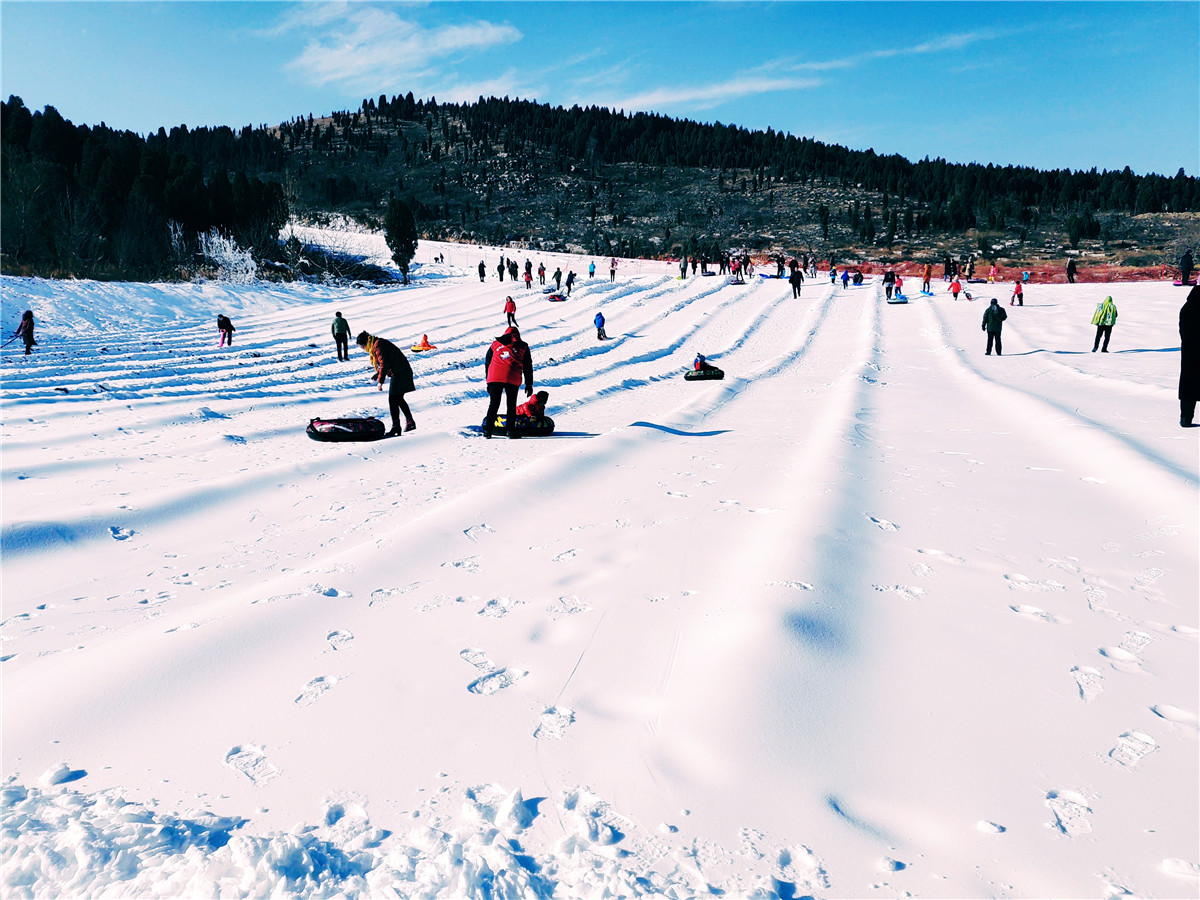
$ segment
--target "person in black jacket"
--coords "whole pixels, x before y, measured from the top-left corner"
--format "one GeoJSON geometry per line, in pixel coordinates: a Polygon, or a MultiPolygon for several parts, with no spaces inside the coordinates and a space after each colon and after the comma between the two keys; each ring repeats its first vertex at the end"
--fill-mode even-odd
{"type": "Polygon", "coordinates": [[[402,435],[399,416],[402,411],[405,418],[404,432],[414,430],[416,426],[410,409],[404,398],[405,394],[415,389],[412,370],[404,354],[391,342],[363,331],[357,336],[356,343],[368,353],[375,368],[373,378],[378,384],[378,388],[381,392],[385,381],[390,376],[391,380],[388,399],[392,425],[388,436],[402,435]]]}
{"type": "Polygon", "coordinates": [[[1002,355],[1002,348],[1001,335],[1003,323],[1007,316],[1006,312],[1000,307],[997,299],[993,298],[990,305],[983,314],[982,329],[987,332],[987,342],[986,355],[991,355],[994,343],[996,355],[1002,355]]]}
{"type": "Polygon", "coordinates": [[[1190,275],[1193,270],[1193,259],[1190,247],[1183,255],[1180,260],[1181,278],[1181,284],[1185,286],[1189,284],[1190,275]]]}
{"type": "Polygon", "coordinates": [[[34,337],[34,317],[31,310],[28,310],[23,313],[20,324],[13,336],[14,339],[19,336],[23,338],[25,349],[25,355],[30,355],[32,347],[36,345],[34,337]]]}
{"type": "Polygon", "coordinates": [[[1066,268],[1066,276],[1069,283],[1074,284],[1077,270],[1076,262],[1074,258],[1070,258],[1067,263],[1066,268]]]}
{"type": "Polygon", "coordinates": [[[1200,398],[1200,285],[1192,288],[1179,314],[1180,354],[1180,374],[1178,395],[1180,402],[1180,426],[1185,427],[1194,427],[1194,419],[1197,402],[1200,398]]]}

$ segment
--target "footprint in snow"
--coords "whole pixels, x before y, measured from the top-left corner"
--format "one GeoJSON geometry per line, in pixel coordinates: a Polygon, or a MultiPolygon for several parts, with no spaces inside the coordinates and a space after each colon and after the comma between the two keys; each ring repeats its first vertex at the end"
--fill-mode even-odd
{"type": "Polygon", "coordinates": [[[566,595],[548,604],[547,609],[553,619],[557,619],[569,615],[574,615],[585,612],[590,611],[591,607],[586,604],[575,595],[566,595]]]}
{"type": "Polygon", "coordinates": [[[1165,704],[1157,704],[1150,708],[1153,713],[1161,718],[1171,722],[1195,727],[1200,721],[1196,715],[1192,713],[1177,707],[1165,704]]]}
{"type": "Polygon", "coordinates": [[[550,707],[541,714],[540,722],[534,732],[534,738],[541,740],[560,740],[564,737],[566,729],[574,722],[574,711],[568,708],[550,707]]]}
{"type": "Polygon", "coordinates": [[[1058,624],[1061,620],[1050,613],[1035,606],[1023,605],[1010,605],[1010,609],[1020,615],[1031,620],[1040,621],[1052,624],[1058,624]]]}
{"type": "Polygon", "coordinates": [[[1066,590],[1066,586],[1051,580],[1033,580],[1021,574],[1006,574],[1004,577],[1010,589],[1031,592],[1046,592],[1066,590]]]}
{"type": "Polygon", "coordinates": [[[881,529],[887,531],[899,531],[899,526],[885,519],[877,517],[864,513],[864,516],[867,518],[881,529]]]}
{"type": "Polygon", "coordinates": [[[1077,684],[1081,699],[1085,702],[1090,702],[1096,699],[1103,691],[1102,681],[1104,677],[1100,671],[1091,667],[1075,666],[1069,671],[1077,684]]]}
{"type": "Polygon", "coordinates": [[[1129,731],[1120,735],[1112,749],[1108,755],[1124,766],[1134,766],[1143,758],[1156,750],[1158,746],[1152,737],[1142,732],[1134,731],[1129,731]]]}
{"type": "Polygon", "coordinates": [[[493,671],[496,667],[494,663],[486,655],[481,649],[475,648],[468,648],[460,651],[460,658],[479,670],[484,672],[493,671]]]}
{"type": "Polygon", "coordinates": [[[1120,643],[1120,647],[1131,652],[1137,653],[1153,641],[1152,636],[1143,632],[1133,631],[1125,633],[1120,643]]]}
{"type": "Polygon", "coordinates": [[[279,769],[266,758],[264,747],[247,744],[233,747],[225,756],[225,763],[240,772],[256,784],[265,784],[281,774],[279,769]]]}
{"type": "Polygon", "coordinates": [[[938,549],[930,548],[918,549],[917,552],[921,554],[932,556],[940,561],[958,565],[965,564],[966,560],[962,557],[954,555],[938,549]]]}
{"type": "Polygon", "coordinates": [[[480,677],[468,685],[468,690],[474,694],[491,695],[511,685],[529,673],[519,670],[501,669],[480,677]]]}
{"type": "Polygon", "coordinates": [[[467,539],[474,543],[478,542],[479,537],[486,534],[495,532],[488,524],[478,524],[465,529],[463,532],[467,539]]]}
{"type": "Polygon", "coordinates": [[[354,636],[351,632],[344,630],[335,630],[327,633],[327,639],[329,643],[334,650],[344,650],[354,640],[354,636]]]}
{"type": "Polygon", "coordinates": [[[455,569],[469,573],[476,573],[479,569],[478,557],[469,557],[461,559],[449,561],[442,563],[441,567],[455,569]]]}
{"type": "Polygon", "coordinates": [[[300,694],[294,701],[295,705],[303,707],[312,704],[323,694],[342,679],[336,676],[318,676],[309,681],[303,688],[300,694]]]}
{"type": "Polygon", "coordinates": [[[803,581],[786,580],[782,581],[774,581],[766,582],[767,586],[781,586],[803,591],[811,591],[814,589],[812,584],[803,581]]]}
{"type": "Polygon", "coordinates": [[[1054,821],[1047,826],[1071,837],[1092,832],[1092,825],[1088,817],[1092,812],[1085,797],[1076,792],[1067,790],[1055,790],[1047,793],[1045,803],[1054,816],[1054,821]]]}
{"type": "Polygon", "coordinates": [[[576,549],[571,549],[562,552],[554,556],[551,561],[556,562],[563,562],[568,561],[576,557],[577,553],[576,549]]]}
{"type": "Polygon", "coordinates": [[[926,593],[925,589],[913,586],[901,585],[883,586],[885,585],[872,585],[876,591],[893,593],[905,599],[915,601],[920,600],[921,596],[926,593]]]}
{"type": "Polygon", "coordinates": [[[511,608],[521,604],[522,601],[514,601],[507,597],[489,599],[482,608],[478,610],[477,615],[484,617],[495,618],[502,618],[508,614],[511,608]]]}
{"type": "Polygon", "coordinates": [[[131,529],[115,526],[109,526],[109,534],[116,540],[126,540],[133,536],[136,532],[131,529]]]}

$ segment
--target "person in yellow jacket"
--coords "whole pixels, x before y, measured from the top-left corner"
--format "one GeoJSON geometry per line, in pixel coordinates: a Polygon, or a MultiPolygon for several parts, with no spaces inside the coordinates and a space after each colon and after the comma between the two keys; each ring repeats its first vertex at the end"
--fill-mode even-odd
{"type": "Polygon", "coordinates": [[[1118,314],[1116,306],[1111,296],[1107,296],[1103,302],[1098,305],[1091,321],[1097,328],[1094,344],[1091,352],[1095,352],[1099,349],[1103,352],[1107,352],[1113,326],[1117,319],[1118,314]],[[1103,346],[1101,349],[1101,341],[1103,337],[1103,346]]]}

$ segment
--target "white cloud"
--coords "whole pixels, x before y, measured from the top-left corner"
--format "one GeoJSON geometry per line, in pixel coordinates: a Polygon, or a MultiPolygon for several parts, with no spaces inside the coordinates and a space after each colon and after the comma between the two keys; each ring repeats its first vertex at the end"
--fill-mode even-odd
{"type": "Polygon", "coordinates": [[[285,13],[271,33],[277,35],[298,31],[318,32],[286,67],[313,85],[322,86],[333,83],[347,89],[382,90],[404,88],[420,93],[427,88],[441,95],[435,79],[445,77],[440,66],[463,54],[514,43],[522,39],[522,33],[513,25],[483,21],[429,27],[398,15],[393,9],[355,3],[304,4],[285,13]]]}
{"type": "Polygon", "coordinates": [[[607,105],[614,109],[639,110],[652,110],[667,107],[701,109],[709,109],[726,102],[748,96],[773,92],[810,89],[822,84],[818,79],[802,79],[791,77],[771,77],[763,75],[742,75],[724,81],[705,85],[677,86],[656,88],[615,100],[607,105]]]}

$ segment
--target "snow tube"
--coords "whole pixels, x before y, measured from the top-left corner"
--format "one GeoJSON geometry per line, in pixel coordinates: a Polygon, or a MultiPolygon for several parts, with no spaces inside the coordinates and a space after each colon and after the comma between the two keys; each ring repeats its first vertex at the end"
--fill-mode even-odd
{"type": "Polygon", "coordinates": [[[423,335],[421,342],[412,345],[410,349],[415,352],[420,352],[437,349],[436,346],[428,342],[427,335],[423,335]]]}
{"type": "Polygon", "coordinates": [[[716,380],[720,380],[724,378],[724,374],[723,370],[713,367],[713,368],[698,370],[693,369],[686,372],[683,376],[685,380],[693,381],[716,380]]]}
{"type": "MultiPolygon", "coordinates": [[[[553,433],[555,426],[554,420],[547,416],[534,419],[524,416],[517,416],[515,431],[522,436],[545,436],[553,433]]],[[[508,435],[507,414],[498,414],[495,419],[493,425],[493,435],[508,435]]]]}
{"type": "Polygon", "coordinates": [[[385,437],[385,427],[383,422],[373,417],[366,418],[312,419],[306,429],[307,435],[313,440],[325,442],[339,442],[372,441],[385,437]]]}
{"type": "Polygon", "coordinates": [[[968,278],[966,283],[977,284],[982,284],[987,283],[986,279],[980,278],[968,278]]]}
{"type": "Polygon", "coordinates": [[[562,302],[566,301],[567,297],[560,293],[552,293],[548,299],[551,302],[562,302]]]}
{"type": "Polygon", "coordinates": [[[901,294],[896,294],[886,301],[890,304],[904,304],[908,303],[908,297],[901,294]]]}
{"type": "Polygon", "coordinates": [[[921,295],[924,296],[931,297],[935,295],[931,292],[927,291],[920,291],[921,295]]]}

